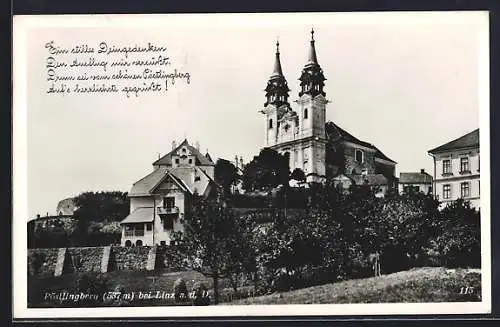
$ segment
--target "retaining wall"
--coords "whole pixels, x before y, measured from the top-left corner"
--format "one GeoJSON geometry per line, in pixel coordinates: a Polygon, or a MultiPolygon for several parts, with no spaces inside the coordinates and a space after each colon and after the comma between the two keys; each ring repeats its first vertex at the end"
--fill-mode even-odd
{"type": "Polygon", "coordinates": [[[51,274],[56,275],[77,272],[107,272],[115,270],[161,270],[176,271],[181,269],[179,262],[183,261],[176,254],[176,250],[170,247],[167,251],[163,249],[148,247],[126,247],[115,246],[111,247],[92,247],[58,248],[28,249],[29,272],[31,275],[44,274],[51,274]]]}

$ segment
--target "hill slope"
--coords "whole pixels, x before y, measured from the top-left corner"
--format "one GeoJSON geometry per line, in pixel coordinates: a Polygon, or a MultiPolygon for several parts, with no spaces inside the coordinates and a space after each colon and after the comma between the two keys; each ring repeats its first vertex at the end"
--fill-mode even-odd
{"type": "Polygon", "coordinates": [[[240,305],[245,304],[296,304],[369,303],[399,303],[410,302],[414,303],[425,302],[464,302],[481,301],[481,275],[478,269],[459,269],[431,268],[427,267],[409,270],[379,277],[351,280],[306,288],[288,292],[238,300],[226,304],[240,305]],[[465,287],[470,287],[466,290],[472,294],[460,294],[465,292],[465,287]]]}

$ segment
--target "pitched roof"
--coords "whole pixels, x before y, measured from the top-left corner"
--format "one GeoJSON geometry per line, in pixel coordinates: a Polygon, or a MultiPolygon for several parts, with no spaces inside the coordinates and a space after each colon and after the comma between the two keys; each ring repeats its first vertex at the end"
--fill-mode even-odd
{"type": "Polygon", "coordinates": [[[164,182],[168,178],[172,178],[170,179],[180,187],[184,192],[188,192],[194,194],[195,191],[202,194],[206,191],[209,183],[214,182],[212,178],[202,169],[199,167],[194,166],[169,168],[170,167],[160,166],[152,172],[133,184],[131,191],[129,192],[129,196],[143,196],[152,194],[156,188],[164,182]],[[194,181],[193,176],[197,174],[200,176],[205,176],[204,181],[200,180],[200,183],[194,181]]]}
{"type": "Polygon", "coordinates": [[[165,175],[169,168],[160,166],[152,172],[133,184],[128,196],[148,195],[153,187],[154,187],[163,179],[165,175]]]}
{"type": "Polygon", "coordinates": [[[465,135],[451,141],[435,148],[428,151],[430,153],[435,153],[448,151],[457,149],[473,147],[479,147],[479,128],[465,135]]]}
{"type": "Polygon", "coordinates": [[[367,183],[369,185],[385,185],[389,184],[387,179],[384,175],[380,174],[370,174],[368,175],[345,175],[347,176],[353,180],[356,185],[362,185],[367,183]]]}
{"type": "Polygon", "coordinates": [[[400,174],[399,183],[403,184],[424,183],[432,183],[433,178],[432,177],[432,176],[425,172],[407,172],[405,173],[401,172],[400,174]]]}
{"type": "Polygon", "coordinates": [[[192,146],[188,142],[186,138],[182,143],[170,152],[154,162],[153,165],[172,166],[172,157],[180,148],[184,146],[195,156],[196,160],[195,164],[199,166],[210,166],[214,165],[213,161],[202,154],[199,150],[192,146]]]}
{"type": "Polygon", "coordinates": [[[120,224],[132,223],[151,222],[153,221],[153,207],[139,207],[129,214],[125,219],[120,222],[120,224]]]}
{"type": "Polygon", "coordinates": [[[206,154],[205,153],[205,158],[206,158],[212,163],[214,163],[211,157],[208,152],[208,150],[206,154]]]}
{"type": "Polygon", "coordinates": [[[389,158],[376,147],[370,143],[361,140],[355,137],[351,134],[334,123],[330,121],[331,122],[327,122],[325,128],[328,139],[335,141],[343,140],[357,144],[376,150],[375,157],[378,158],[395,163],[396,162],[389,158]]]}

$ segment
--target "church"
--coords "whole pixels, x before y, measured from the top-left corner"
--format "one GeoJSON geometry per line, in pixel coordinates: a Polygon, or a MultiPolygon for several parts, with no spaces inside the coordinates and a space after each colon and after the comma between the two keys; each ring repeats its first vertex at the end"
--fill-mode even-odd
{"type": "Polygon", "coordinates": [[[266,100],[261,111],[265,118],[265,146],[275,150],[288,158],[291,171],[298,168],[305,173],[307,182],[316,182],[323,183],[328,179],[332,179],[347,189],[353,185],[369,185],[380,190],[384,195],[387,190],[396,188],[395,166],[396,162],[384,155],[380,149],[368,142],[362,141],[343,129],[335,123],[326,121],[326,111],[328,103],[324,89],[326,77],[319,63],[315,47],[314,30],[312,30],[308,57],[299,77],[300,89],[296,102],[296,110],[293,110],[289,100],[289,88],[281,67],[279,47],[279,42],[276,43],[276,50],[274,68],[265,88],[265,94],[266,100]]]}

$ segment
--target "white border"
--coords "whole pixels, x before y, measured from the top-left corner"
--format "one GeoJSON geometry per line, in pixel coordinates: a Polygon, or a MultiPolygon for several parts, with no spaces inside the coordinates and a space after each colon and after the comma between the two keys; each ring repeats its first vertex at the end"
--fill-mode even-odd
{"type": "Polygon", "coordinates": [[[26,37],[30,29],[42,27],[106,27],[135,26],[148,27],[166,23],[178,26],[193,26],[201,22],[222,26],[248,25],[256,19],[273,17],[263,21],[270,26],[278,26],[284,23],[288,24],[307,25],[313,20],[315,24],[332,23],[332,15],[335,15],[335,23],[348,24],[361,21],[371,23],[387,24],[391,23],[406,24],[436,22],[436,16],[440,16],[440,22],[450,22],[470,19],[481,24],[484,32],[480,41],[479,73],[480,93],[479,98],[481,165],[481,180],[490,181],[489,98],[489,25],[487,12],[479,12],[466,14],[454,12],[411,12],[403,13],[384,13],[369,13],[245,14],[106,15],[15,16],[13,22],[13,211],[13,317],[26,319],[41,318],[90,318],[180,317],[264,316],[367,315],[447,314],[491,313],[490,190],[490,183],[481,183],[482,245],[482,302],[466,303],[439,303],[355,304],[291,305],[262,305],[191,307],[151,307],[54,309],[50,308],[36,309],[27,308],[27,258],[26,254],[27,234],[27,149],[26,64],[26,37]],[[390,15],[392,20],[384,20],[385,15],[390,15]]]}

